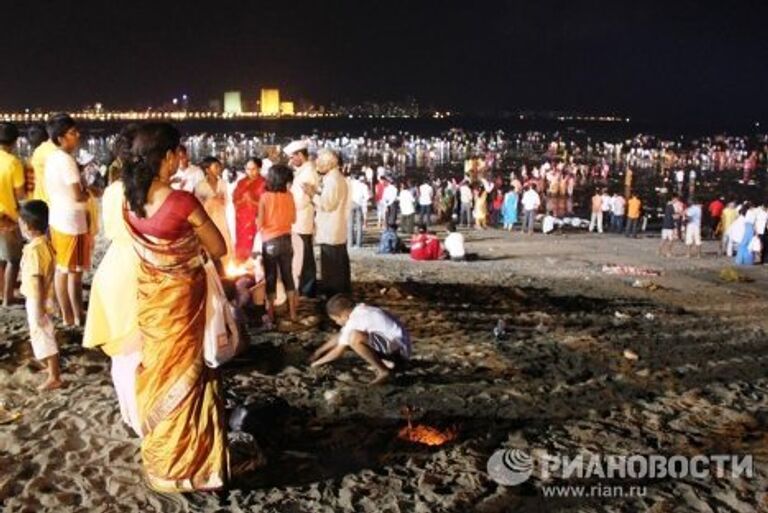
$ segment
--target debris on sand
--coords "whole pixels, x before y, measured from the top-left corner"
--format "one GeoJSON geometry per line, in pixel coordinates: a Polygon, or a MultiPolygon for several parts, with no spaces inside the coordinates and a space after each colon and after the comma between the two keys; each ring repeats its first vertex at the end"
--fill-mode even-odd
{"type": "Polygon", "coordinates": [[[631,350],[627,349],[625,349],[623,353],[624,358],[631,361],[637,361],[639,358],[638,354],[631,350]]]}
{"type": "Polygon", "coordinates": [[[751,277],[746,276],[733,267],[727,267],[722,269],[720,273],[720,279],[727,282],[736,283],[747,283],[755,281],[751,277]]]}
{"type": "Polygon", "coordinates": [[[497,342],[505,340],[507,337],[506,326],[506,322],[502,319],[498,319],[497,323],[493,330],[494,338],[497,342]]]}
{"type": "Polygon", "coordinates": [[[661,271],[653,269],[627,265],[609,264],[605,264],[602,268],[602,272],[607,274],[631,276],[661,276],[661,271]]]}
{"type": "Polygon", "coordinates": [[[3,405],[0,405],[0,424],[7,424],[15,421],[21,418],[22,414],[20,412],[7,410],[3,405]]]}
{"type": "Polygon", "coordinates": [[[645,289],[651,291],[664,290],[664,287],[652,281],[648,280],[643,280],[637,279],[632,282],[631,286],[634,288],[640,288],[645,289]]]}

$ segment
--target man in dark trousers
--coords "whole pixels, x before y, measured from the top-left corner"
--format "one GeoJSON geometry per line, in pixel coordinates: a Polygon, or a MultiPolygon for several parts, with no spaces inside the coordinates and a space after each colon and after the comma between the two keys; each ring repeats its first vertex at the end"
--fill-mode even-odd
{"type": "Polygon", "coordinates": [[[290,157],[290,164],[294,169],[294,178],[291,189],[296,209],[296,221],[293,227],[293,232],[299,235],[302,241],[304,250],[302,268],[297,289],[302,296],[311,297],[316,296],[316,266],[313,247],[313,236],[315,224],[315,210],[312,200],[314,194],[318,191],[319,179],[313,163],[309,160],[308,151],[308,145],[306,141],[293,141],[284,148],[284,153],[290,157]]]}
{"type": "MultiPolygon", "coordinates": [[[[321,192],[314,195],[314,203],[317,214],[316,221],[317,228],[316,239],[321,249],[321,291],[329,297],[339,293],[351,293],[351,272],[347,246],[349,203],[349,194],[347,181],[340,171],[340,157],[332,150],[323,149],[318,154],[316,162],[317,171],[322,177],[321,192]]],[[[310,187],[305,188],[310,193],[310,187]]]]}

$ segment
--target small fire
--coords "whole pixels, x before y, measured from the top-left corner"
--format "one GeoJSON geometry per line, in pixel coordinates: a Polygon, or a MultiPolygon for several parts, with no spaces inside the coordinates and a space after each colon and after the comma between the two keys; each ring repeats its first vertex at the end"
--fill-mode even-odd
{"type": "Polygon", "coordinates": [[[398,437],[403,440],[430,446],[439,446],[454,440],[458,434],[457,428],[453,427],[443,430],[433,427],[421,424],[414,426],[412,425],[411,418],[414,410],[410,407],[406,406],[400,411],[405,415],[408,425],[399,430],[398,437]]]}
{"type": "Polygon", "coordinates": [[[412,426],[410,423],[399,431],[398,436],[401,439],[430,446],[439,446],[454,440],[457,436],[457,432],[456,428],[449,428],[445,430],[441,430],[437,428],[425,425],[420,425],[412,426]]]}
{"type": "Polygon", "coordinates": [[[227,265],[225,271],[227,276],[231,278],[235,278],[243,276],[250,272],[249,266],[249,262],[247,261],[237,265],[234,261],[230,261],[227,265]]]}

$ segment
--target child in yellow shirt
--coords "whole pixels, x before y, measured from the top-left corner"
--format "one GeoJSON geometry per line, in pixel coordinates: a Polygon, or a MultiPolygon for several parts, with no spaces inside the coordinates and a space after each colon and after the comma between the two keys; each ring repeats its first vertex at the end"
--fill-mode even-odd
{"type": "Polygon", "coordinates": [[[48,307],[53,296],[53,285],[55,262],[52,248],[46,234],[48,227],[48,208],[44,201],[32,200],[22,204],[19,213],[19,222],[22,234],[28,242],[23,249],[21,261],[21,293],[26,297],[26,308],[32,347],[34,356],[45,365],[48,372],[48,379],[37,388],[40,390],[52,390],[62,386],[57,345],[54,334],[53,324],[48,313],[48,307]]]}

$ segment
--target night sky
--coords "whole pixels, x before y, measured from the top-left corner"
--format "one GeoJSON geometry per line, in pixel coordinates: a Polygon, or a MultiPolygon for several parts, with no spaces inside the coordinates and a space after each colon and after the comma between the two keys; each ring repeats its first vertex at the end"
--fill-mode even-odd
{"type": "Polygon", "coordinates": [[[768,113],[768,1],[713,2],[673,1],[648,5],[644,2],[492,2],[468,0],[458,3],[423,1],[294,2],[210,1],[202,9],[189,2],[140,1],[40,1],[11,1],[4,4],[3,38],[8,49],[0,79],[0,109],[45,108],[76,108],[100,100],[107,108],[155,106],[186,92],[198,106],[230,89],[241,89],[246,99],[255,99],[259,86],[278,86],[284,96],[326,104],[343,101],[400,99],[413,95],[421,105],[472,111],[535,109],[610,112],[649,119],[710,118],[729,120],[764,119],[768,113]]]}

